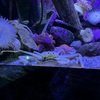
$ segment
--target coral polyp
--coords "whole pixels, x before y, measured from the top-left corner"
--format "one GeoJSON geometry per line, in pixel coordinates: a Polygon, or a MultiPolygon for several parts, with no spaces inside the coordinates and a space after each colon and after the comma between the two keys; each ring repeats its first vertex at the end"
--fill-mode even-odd
{"type": "Polygon", "coordinates": [[[94,25],[98,24],[99,22],[100,24],[100,10],[94,10],[90,12],[88,12],[84,15],[84,19],[88,21],[90,23],[94,25]]]}
{"type": "Polygon", "coordinates": [[[80,36],[82,40],[87,43],[87,42],[91,42],[94,36],[94,35],[91,29],[89,28],[84,29],[86,30],[81,30],[80,33],[79,38],[80,36]]]}
{"type": "Polygon", "coordinates": [[[14,41],[16,37],[16,33],[14,27],[10,24],[8,20],[7,20],[2,17],[0,17],[0,48],[5,48],[3,49],[11,47],[13,43],[13,41],[14,41]]]}

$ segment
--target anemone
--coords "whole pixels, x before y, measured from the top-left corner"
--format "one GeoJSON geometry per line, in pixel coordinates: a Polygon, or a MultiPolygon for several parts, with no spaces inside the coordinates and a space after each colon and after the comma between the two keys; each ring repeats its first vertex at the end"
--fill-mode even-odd
{"type": "Polygon", "coordinates": [[[12,46],[13,42],[14,41],[16,37],[16,33],[14,27],[10,24],[8,20],[3,18],[4,17],[0,17],[0,48],[8,48],[12,46]]]}
{"type": "Polygon", "coordinates": [[[86,30],[81,30],[80,32],[80,36],[84,42],[91,42],[94,36],[94,35],[91,29],[89,28],[84,29],[86,30]]]}

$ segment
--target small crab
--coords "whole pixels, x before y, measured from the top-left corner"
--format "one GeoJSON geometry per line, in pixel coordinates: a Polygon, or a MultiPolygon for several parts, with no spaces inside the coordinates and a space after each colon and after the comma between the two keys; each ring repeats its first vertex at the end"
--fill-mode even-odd
{"type": "Polygon", "coordinates": [[[77,53],[73,53],[60,55],[60,52],[62,51],[57,52],[53,51],[46,51],[41,53],[34,51],[33,53],[31,52],[26,51],[22,50],[16,51],[6,50],[8,51],[3,51],[0,53],[7,52],[16,52],[14,53],[19,52],[20,52],[24,53],[28,55],[31,55],[29,56],[19,56],[19,59],[23,61],[24,61],[24,63],[28,62],[26,63],[30,62],[35,61],[41,61],[54,60],[58,62],[60,64],[69,65],[76,64],[80,64],[82,68],[83,66],[84,68],[84,64],[83,63],[81,54],[77,53]]]}

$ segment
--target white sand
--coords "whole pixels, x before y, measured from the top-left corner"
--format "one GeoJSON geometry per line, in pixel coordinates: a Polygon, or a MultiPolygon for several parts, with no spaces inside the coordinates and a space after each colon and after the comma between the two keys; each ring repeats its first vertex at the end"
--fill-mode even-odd
{"type": "Polygon", "coordinates": [[[99,68],[100,70],[100,56],[96,56],[94,57],[83,57],[83,62],[85,67],[88,68],[94,68],[92,69],[96,68],[99,68]]]}
{"type": "MultiPolygon", "coordinates": [[[[100,69],[100,56],[90,57],[85,56],[81,58],[83,59],[82,60],[84,64],[84,68],[89,69],[100,69]]],[[[75,65],[69,66],[71,65],[67,66],[69,65],[58,65],[57,62],[53,61],[46,61],[48,62],[38,64],[32,63],[31,64],[31,65],[36,66],[36,65],[40,66],[43,66],[48,67],[46,66],[51,67],[49,66],[54,67],[66,67],[77,68],[81,68],[80,65],[75,65]]],[[[24,65],[19,61],[21,60],[17,60],[13,62],[8,63],[10,64],[6,63],[0,63],[0,65],[4,64],[9,65],[24,65]]]]}

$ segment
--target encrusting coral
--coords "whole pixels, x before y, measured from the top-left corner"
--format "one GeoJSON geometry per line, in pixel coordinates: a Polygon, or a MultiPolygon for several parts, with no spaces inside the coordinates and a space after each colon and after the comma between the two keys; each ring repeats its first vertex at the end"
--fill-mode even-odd
{"type": "Polygon", "coordinates": [[[61,51],[60,54],[66,54],[71,53],[75,53],[76,51],[74,48],[69,46],[65,44],[62,45],[58,47],[55,47],[54,51],[56,52],[61,51]]]}

